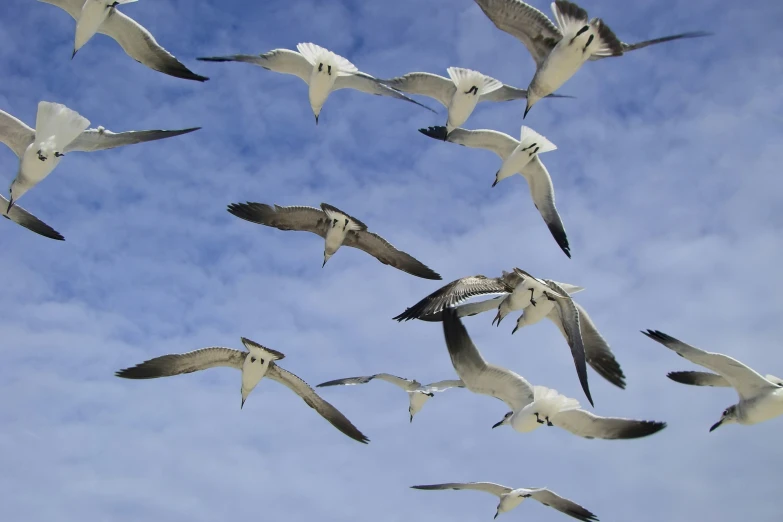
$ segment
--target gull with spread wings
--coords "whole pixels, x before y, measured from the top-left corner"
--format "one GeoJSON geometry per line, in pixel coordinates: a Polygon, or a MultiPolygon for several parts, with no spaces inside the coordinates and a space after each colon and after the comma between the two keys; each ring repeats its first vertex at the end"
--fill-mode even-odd
{"type": "Polygon", "coordinates": [[[192,72],[159,44],[148,30],[129,17],[117,10],[118,5],[134,2],[138,0],[38,0],[56,6],[69,13],[76,21],[75,39],[72,57],[97,33],[106,35],[117,41],[126,53],[136,61],[154,70],[174,77],[202,82],[209,79],[192,72]]]}
{"type": "Polygon", "coordinates": [[[297,76],[308,84],[309,101],[317,125],[322,108],[330,94],[336,90],[349,88],[370,94],[386,96],[414,103],[433,112],[430,108],[381,83],[377,78],[359,71],[357,67],[345,58],[313,43],[298,43],[296,51],[285,49],[276,49],[260,55],[236,55],[216,57],[198,57],[199,61],[224,62],[245,62],[273,71],[297,76]]]}
{"type": "Polygon", "coordinates": [[[197,350],[182,354],[170,354],[151,359],[137,365],[117,371],[115,376],[128,379],[152,379],[190,373],[216,367],[230,367],[241,371],[242,376],[241,395],[241,409],[249,395],[261,380],[265,376],[289,388],[303,399],[306,403],[345,435],[359,442],[366,443],[370,440],[356,428],[344,415],[329,403],[321,398],[307,383],[294,374],[280,367],[275,361],[283,359],[285,355],[243,337],[242,342],[248,352],[222,347],[211,347],[197,350]]]}
{"type": "Polygon", "coordinates": [[[6,218],[38,234],[48,238],[62,241],[65,238],[59,233],[48,225],[18,205],[14,205],[9,209],[8,205],[9,201],[0,194],[0,213],[6,218]]]}
{"type": "Polygon", "coordinates": [[[440,280],[441,276],[408,254],[397,249],[380,236],[367,230],[367,225],[356,218],[326,203],[322,203],[320,209],[304,206],[291,206],[285,207],[252,202],[229,204],[228,211],[232,214],[247,221],[284,230],[307,231],[318,235],[325,239],[324,259],[322,267],[336,251],[343,245],[359,249],[373,256],[381,262],[415,276],[427,279],[440,280]]]}
{"type": "Polygon", "coordinates": [[[556,0],[550,4],[557,26],[541,11],[520,0],[475,0],[487,17],[501,30],[510,34],[522,42],[531,54],[537,66],[536,72],[528,88],[525,116],[537,101],[557,90],[587,61],[622,55],[628,52],[655,44],[686,38],[706,36],[710,34],[705,32],[688,32],[630,44],[620,41],[601,18],[589,19],[586,11],[575,3],[564,0],[556,0]]]}

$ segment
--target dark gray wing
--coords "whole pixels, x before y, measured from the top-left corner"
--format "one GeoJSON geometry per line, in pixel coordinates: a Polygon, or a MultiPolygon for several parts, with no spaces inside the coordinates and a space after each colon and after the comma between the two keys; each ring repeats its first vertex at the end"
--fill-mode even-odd
{"type": "Polygon", "coordinates": [[[361,72],[343,76],[338,76],[333,87],[332,91],[348,88],[375,95],[386,96],[410,102],[415,104],[435,113],[436,111],[429,107],[416,101],[405,95],[385,85],[372,76],[361,72]]]}
{"type": "Polygon", "coordinates": [[[547,488],[530,489],[529,496],[546,506],[551,507],[583,522],[589,522],[598,521],[597,516],[582,506],[572,501],[560,496],[547,488]]]}
{"type": "Polygon", "coordinates": [[[579,436],[590,439],[629,439],[645,437],[658,432],[666,427],[666,422],[648,421],[643,421],[621,418],[601,417],[580,409],[562,411],[549,419],[553,424],[579,436]]]}
{"type": "Polygon", "coordinates": [[[471,483],[448,483],[428,485],[422,485],[410,486],[414,489],[427,490],[473,490],[486,492],[499,497],[510,492],[514,489],[494,483],[486,482],[473,482],[471,483]]]}
{"type": "Polygon", "coordinates": [[[272,206],[260,203],[249,202],[245,203],[233,203],[228,206],[228,212],[240,218],[251,222],[284,230],[308,231],[325,238],[328,228],[328,218],[322,210],[311,207],[299,206],[282,207],[277,205],[272,206]]]}
{"type": "Polygon", "coordinates": [[[732,387],[726,379],[719,375],[707,372],[689,371],[679,371],[677,372],[671,372],[667,374],[667,377],[676,382],[689,385],[702,386],[725,387],[732,387]]]}
{"type": "Polygon", "coordinates": [[[45,223],[21,207],[15,205],[11,208],[10,212],[6,213],[9,201],[0,194],[0,211],[4,217],[36,233],[45,237],[57,240],[64,240],[63,236],[45,223]]]}
{"type": "Polygon", "coordinates": [[[99,126],[97,129],[88,129],[81,134],[65,148],[64,152],[84,151],[89,152],[114,148],[129,145],[164,139],[182,135],[193,132],[200,129],[202,127],[191,128],[179,130],[159,130],[131,131],[116,133],[99,126]]]}
{"type": "MultiPolygon", "coordinates": [[[[453,81],[448,78],[439,75],[423,72],[416,72],[386,80],[377,80],[387,86],[402,92],[426,96],[434,99],[446,107],[449,105],[456,91],[456,87],[453,81]]],[[[483,97],[478,101],[482,101],[483,97]]]]}
{"type": "Polygon", "coordinates": [[[316,387],[325,387],[339,385],[354,385],[367,383],[374,379],[384,380],[406,390],[410,388],[416,388],[421,385],[416,381],[384,373],[369,376],[355,377],[339,379],[325,382],[317,385],[316,387]]]}
{"type": "MultiPolygon", "coordinates": [[[[476,315],[488,311],[497,309],[502,301],[506,296],[502,294],[501,296],[478,302],[459,305],[453,309],[457,311],[457,316],[461,318],[476,315]]],[[[443,320],[443,311],[441,311],[419,317],[417,318],[420,320],[430,322],[439,322],[443,320]]]]}
{"type": "Polygon", "coordinates": [[[636,43],[630,44],[624,42],[620,42],[620,47],[622,52],[613,54],[601,55],[591,55],[590,60],[596,60],[612,56],[619,56],[627,52],[643,48],[648,46],[680,39],[703,37],[714,35],[710,32],[698,31],[696,32],[689,32],[657,38],[636,43]]]}
{"type": "Polygon", "coordinates": [[[310,407],[314,409],[324,418],[328,421],[336,428],[346,435],[355,440],[366,444],[370,440],[362,433],[337,409],[318,395],[309,385],[296,375],[283,369],[272,361],[269,367],[267,377],[280,383],[292,390],[304,400],[310,407]]]}
{"type": "Polygon", "coordinates": [[[0,111],[0,141],[9,147],[20,159],[29,145],[33,143],[35,139],[35,130],[13,116],[1,110],[0,111]]]}
{"type": "Polygon", "coordinates": [[[365,230],[349,231],[343,242],[344,245],[357,248],[373,256],[381,262],[415,276],[432,280],[442,280],[441,276],[425,265],[410,255],[397,249],[377,234],[365,230]]]}
{"type": "Polygon", "coordinates": [[[271,71],[298,76],[304,81],[309,84],[309,79],[314,67],[298,52],[286,49],[276,49],[264,54],[258,55],[235,55],[219,57],[200,57],[196,60],[215,62],[242,62],[257,65],[271,71]]]}
{"type": "Polygon", "coordinates": [[[509,293],[513,290],[500,278],[489,278],[483,275],[477,275],[458,279],[437,290],[392,319],[399,321],[406,321],[436,314],[447,308],[451,308],[463,301],[475,296],[488,294],[509,293]]]}
{"type": "Polygon", "coordinates": [[[519,0],[475,0],[484,13],[499,29],[512,35],[524,44],[539,67],[544,62],[552,50],[562,37],[562,34],[555,24],[541,11],[519,0]]]}
{"type": "Polygon", "coordinates": [[[550,175],[537,154],[520,170],[528,183],[532,199],[555,240],[566,255],[571,259],[570,248],[564,226],[555,205],[554,189],[550,175]]]}
{"type": "Polygon", "coordinates": [[[180,354],[166,355],[151,359],[137,365],[117,371],[115,376],[130,379],[149,379],[189,373],[215,367],[231,367],[241,370],[248,352],[221,347],[211,347],[180,354]]]}

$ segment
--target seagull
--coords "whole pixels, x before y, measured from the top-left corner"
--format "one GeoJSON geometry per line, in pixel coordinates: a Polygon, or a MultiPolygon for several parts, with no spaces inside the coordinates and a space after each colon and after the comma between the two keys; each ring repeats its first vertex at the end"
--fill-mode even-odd
{"type": "Polygon", "coordinates": [[[349,437],[364,444],[370,440],[356,428],[340,411],[324,400],[305,382],[294,374],[280,367],[276,362],[286,356],[278,351],[263,346],[242,336],[241,340],[248,352],[222,347],[209,347],[181,354],[164,355],[116,372],[117,377],[129,379],[150,379],[185,374],[220,366],[236,368],[242,372],[241,403],[242,408],[248,396],[260,381],[265,376],[286,386],[298,395],[336,428],[349,437]]]}
{"type": "Polygon", "coordinates": [[[24,209],[16,205],[7,210],[9,201],[0,194],[0,211],[4,217],[42,236],[53,239],[63,241],[64,237],[45,223],[24,209]]]}
{"type": "Polygon", "coordinates": [[[512,411],[507,413],[502,420],[493,426],[511,425],[516,431],[523,433],[532,431],[543,425],[560,427],[578,436],[589,439],[628,439],[644,437],[655,433],[666,427],[666,423],[653,421],[641,421],[621,418],[601,417],[581,409],[577,400],[563,396],[555,390],[540,386],[533,386],[521,376],[512,371],[486,362],[472,341],[454,309],[444,310],[443,323],[444,336],[451,360],[457,374],[469,390],[475,393],[488,395],[503,401],[512,411]]]}
{"type": "MultiPolygon", "coordinates": [[[[622,389],[626,387],[625,376],[610,347],[598,331],[590,317],[581,305],[574,301],[574,305],[579,312],[580,330],[583,342],[586,361],[596,372],[612,384],[622,389]]],[[[546,300],[535,305],[530,304],[524,308],[523,314],[518,320],[512,334],[524,326],[534,324],[540,321],[545,317],[553,322],[568,341],[568,337],[560,314],[553,301],[546,300]]],[[[458,317],[472,316],[487,311],[498,309],[500,303],[505,297],[501,296],[487,300],[460,305],[455,308],[458,317]]],[[[570,295],[584,290],[585,288],[565,283],[556,283],[570,295]]],[[[433,322],[442,320],[442,312],[420,317],[420,320],[433,322]]]]}
{"type": "Polygon", "coordinates": [[[540,153],[555,150],[557,147],[544,137],[526,126],[521,127],[520,141],[504,133],[487,129],[477,130],[469,130],[458,128],[451,131],[441,126],[418,130],[423,134],[435,139],[448,141],[472,148],[486,149],[496,153],[503,161],[495,176],[493,187],[500,181],[514,174],[521,174],[527,181],[533,201],[557,243],[566,255],[571,258],[570,249],[565,229],[556,207],[554,189],[550,175],[539,157],[540,153]]]}
{"type": "Polygon", "coordinates": [[[162,47],[157,42],[150,32],[135,21],[117,10],[118,5],[138,1],[132,0],[38,0],[59,7],[67,12],[77,21],[72,59],[78,50],[83,46],[97,33],[102,33],[114,39],[131,58],[156,71],[178,78],[203,82],[210,78],[195,74],[162,47]]]}
{"type": "Polygon", "coordinates": [[[7,145],[20,159],[19,170],[10,187],[10,197],[6,212],[9,213],[15,201],[49,175],[59,163],[66,153],[79,151],[90,152],[183,135],[199,129],[195,128],[169,131],[165,130],[135,131],[114,133],[100,126],[96,129],[87,129],[90,122],[78,113],[61,104],[42,101],[38,105],[35,130],[9,114],[0,109],[0,141],[7,145]]]}
{"type": "MultiPolygon", "coordinates": [[[[668,372],[667,377],[674,381],[682,384],[698,386],[723,387],[731,387],[731,384],[723,377],[719,375],[707,372],[689,371],[668,372]]],[[[783,379],[767,373],[764,378],[771,383],[779,385],[783,385],[783,379]]]]}
{"type": "Polygon", "coordinates": [[[262,55],[237,55],[218,57],[198,57],[199,61],[224,62],[242,62],[254,64],[275,72],[296,75],[308,84],[310,105],[317,125],[322,108],[332,91],[348,88],[375,95],[387,96],[414,103],[433,112],[434,110],[381,83],[377,78],[359,71],[357,67],[345,58],[313,43],[299,43],[296,48],[298,52],[286,49],[275,49],[262,55]]]}
{"type": "MultiPolygon", "coordinates": [[[[486,101],[499,102],[527,98],[527,90],[508,86],[493,78],[476,71],[463,68],[449,67],[447,71],[449,78],[434,74],[423,72],[415,72],[387,80],[378,80],[383,84],[402,92],[427,96],[434,99],[448,109],[448,117],[446,127],[448,133],[464,124],[475,109],[477,103],[486,101]]],[[[568,97],[570,96],[551,95],[555,97],[568,97]]]]}
{"type": "Polygon", "coordinates": [[[430,316],[447,310],[472,297],[488,294],[508,294],[499,302],[498,311],[492,323],[499,326],[504,317],[514,310],[524,309],[530,306],[538,306],[545,300],[551,302],[559,317],[570,347],[581,386],[591,406],[593,402],[588,384],[585,349],[582,338],[579,311],[567,291],[556,282],[548,279],[541,280],[518,268],[514,268],[511,272],[503,271],[499,278],[489,278],[483,275],[471,276],[456,280],[437,290],[400,314],[392,319],[400,322],[430,316]]]}
{"type": "Polygon", "coordinates": [[[595,515],[583,507],[571,501],[560,496],[547,488],[519,488],[515,489],[490,482],[472,482],[470,483],[450,483],[412,486],[413,489],[428,490],[470,490],[483,491],[494,495],[500,498],[494,518],[497,518],[499,514],[510,511],[518,506],[526,499],[531,498],[538,501],[544,505],[555,509],[584,522],[598,521],[595,515]]]}
{"type": "Polygon", "coordinates": [[[308,231],[325,238],[325,245],[323,267],[332,255],[343,245],[358,248],[373,256],[383,263],[418,277],[434,280],[440,280],[441,276],[408,254],[397,249],[380,236],[367,230],[367,226],[359,220],[329,204],[321,203],[321,209],[304,206],[294,206],[284,207],[276,205],[272,206],[260,203],[249,202],[229,204],[228,211],[232,214],[247,221],[284,230],[308,231]]]}
{"type": "Polygon", "coordinates": [[[597,60],[612,56],[622,56],[624,53],[656,44],[680,39],[707,36],[711,34],[706,32],[690,32],[658,38],[629,45],[619,40],[608,26],[599,18],[589,19],[586,11],[574,3],[564,0],[555,0],[551,6],[557,26],[542,12],[521,0],[475,0],[487,17],[501,30],[510,34],[522,42],[531,54],[537,66],[536,72],[528,88],[527,103],[523,119],[538,100],[556,91],[588,60],[597,60]]]}
{"type": "MultiPolygon", "coordinates": [[[[711,386],[728,384],[735,389],[739,396],[739,403],[725,408],[719,421],[710,428],[710,433],[723,424],[737,423],[745,425],[756,424],[783,415],[783,381],[773,376],[763,377],[757,372],[731,357],[722,354],[704,351],[657,330],[646,330],[643,334],[674,351],[679,355],[698,365],[705,367],[718,375],[700,372],[696,375],[707,376],[709,382],[720,384],[706,384],[711,386]]],[[[689,384],[700,384],[698,376],[694,379],[692,375],[682,380],[690,380],[689,384]]]]}
{"type": "Polygon", "coordinates": [[[428,399],[434,397],[434,393],[444,391],[451,388],[463,388],[466,386],[459,380],[445,380],[425,385],[423,385],[417,381],[404,378],[385,373],[381,373],[368,376],[346,378],[329,381],[317,385],[316,387],[323,387],[339,385],[354,385],[367,383],[374,379],[382,380],[398,386],[408,393],[410,403],[409,408],[410,422],[412,422],[415,414],[419,412],[428,399]]]}

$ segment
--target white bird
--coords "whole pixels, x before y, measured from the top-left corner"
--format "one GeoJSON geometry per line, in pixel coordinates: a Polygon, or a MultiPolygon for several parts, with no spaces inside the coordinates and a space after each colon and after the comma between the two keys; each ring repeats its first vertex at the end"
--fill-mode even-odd
{"type": "Polygon", "coordinates": [[[313,43],[298,43],[297,48],[298,52],[285,49],[275,49],[262,55],[237,55],[218,57],[199,57],[198,60],[216,62],[243,62],[253,64],[278,73],[296,75],[308,84],[309,101],[317,125],[322,108],[330,94],[336,90],[348,88],[375,95],[387,96],[414,103],[431,111],[436,112],[430,108],[381,83],[377,78],[359,71],[357,67],[345,58],[313,43]]]}
{"type": "MultiPolygon", "coordinates": [[[[448,109],[446,128],[448,133],[465,123],[474,110],[477,104],[481,102],[501,102],[527,98],[527,91],[506,85],[495,79],[476,71],[463,68],[449,67],[447,71],[449,78],[427,72],[415,72],[386,80],[380,80],[383,84],[402,92],[427,96],[434,99],[448,109]]],[[[554,97],[566,97],[568,96],[552,95],[554,97]]]]}
{"type": "Polygon", "coordinates": [[[553,183],[548,171],[540,159],[539,154],[558,148],[546,138],[528,127],[521,126],[520,141],[502,132],[490,130],[469,130],[458,128],[448,132],[446,127],[431,127],[419,130],[422,134],[435,139],[447,141],[472,148],[479,148],[492,151],[503,160],[500,169],[496,172],[493,187],[500,181],[514,174],[520,174],[527,181],[533,202],[549,229],[552,235],[565,254],[570,258],[570,249],[565,229],[556,207],[553,183]]]}
{"type": "Polygon", "coordinates": [[[117,10],[118,5],[134,2],[138,0],[38,0],[59,7],[69,13],[77,21],[72,58],[96,33],[107,35],[116,41],[131,58],[154,70],[174,77],[202,82],[209,79],[194,73],[158,44],[149,31],[129,17],[117,10]]]}
{"type": "Polygon", "coordinates": [[[45,223],[21,207],[15,205],[8,210],[8,200],[0,194],[0,211],[4,217],[38,234],[56,240],[65,240],[62,235],[45,223]]]}
{"type": "MultiPolygon", "coordinates": [[[[745,425],[756,424],[783,415],[783,381],[773,376],[763,377],[757,372],[733,358],[722,354],[704,351],[681,341],[657,330],[648,330],[641,333],[662,344],[679,355],[698,365],[705,367],[719,375],[701,374],[708,377],[711,386],[722,386],[724,382],[733,387],[739,396],[739,402],[725,409],[719,421],[710,428],[710,432],[724,424],[737,423],[745,425]]],[[[690,377],[690,384],[703,385],[704,379],[690,377]]]]}
{"type": "Polygon", "coordinates": [[[89,152],[172,137],[192,132],[200,128],[168,131],[164,130],[136,131],[114,133],[102,127],[95,129],[87,129],[90,122],[79,114],[61,104],[43,101],[38,104],[35,130],[9,114],[0,110],[0,141],[8,146],[20,159],[19,169],[15,178],[10,185],[10,200],[6,212],[10,211],[15,201],[49,175],[59,163],[64,155],[70,152],[84,151],[89,152]]]}
{"type": "Polygon", "coordinates": [[[579,311],[567,291],[557,282],[547,279],[539,279],[519,268],[515,268],[510,272],[503,271],[499,278],[489,278],[483,275],[470,276],[456,280],[437,290],[400,314],[392,319],[402,322],[413,319],[442,320],[436,314],[447,311],[466,300],[479,295],[496,294],[506,294],[497,307],[498,311],[492,323],[499,326],[504,317],[514,310],[523,310],[530,306],[536,307],[544,300],[552,302],[557,311],[571,351],[582,389],[592,406],[593,402],[589,388],[586,367],[586,356],[581,331],[579,311]]]}
{"type": "Polygon", "coordinates": [[[242,374],[241,397],[242,395],[241,409],[249,395],[261,380],[265,376],[284,385],[296,393],[312,408],[344,434],[364,444],[369,441],[345,416],[329,403],[323,399],[305,382],[294,374],[282,368],[275,361],[285,358],[284,354],[242,337],[242,342],[248,352],[222,347],[209,347],[182,354],[170,354],[151,359],[137,365],[117,371],[116,376],[129,379],[150,379],[190,373],[215,367],[230,367],[240,370],[242,374]]]}
{"type": "Polygon", "coordinates": [[[395,385],[406,391],[409,397],[409,408],[410,422],[412,422],[414,415],[419,412],[428,399],[434,397],[434,393],[444,391],[451,388],[463,388],[466,386],[459,380],[444,380],[429,384],[423,385],[417,381],[400,377],[385,373],[380,373],[374,375],[339,379],[326,382],[317,385],[316,387],[325,387],[339,385],[352,385],[368,383],[372,380],[377,379],[385,381],[395,385]]]}
{"type": "Polygon", "coordinates": [[[644,437],[665,429],[666,423],[654,421],[643,421],[621,418],[601,417],[581,409],[578,401],[561,395],[555,390],[540,386],[531,386],[529,382],[515,372],[486,362],[472,341],[453,308],[444,312],[443,323],[444,337],[454,369],[467,388],[472,392],[491,396],[505,402],[512,411],[507,413],[502,420],[493,426],[511,425],[514,430],[523,433],[532,431],[543,425],[560,427],[578,436],[590,439],[628,439],[644,437]]]}
{"type": "Polygon", "coordinates": [[[415,489],[426,490],[473,490],[487,492],[500,498],[494,518],[497,518],[499,514],[510,511],[518,506],[526,499],[531,498],[543,504],[584,522],[598,521],[596,515],[580,505],[560,496],[547,488],[512,488],[489,482],[473,482],[469,483],[451,483],[411,486],[415,489]]]}
{"type": "MultiPolygon", "coordinates": [[[[683,384],[697,386],[722,387],[732,387],[730,383],[723,377],[719,375],[707,372],[689,371],[668,372],[667,377],[676,382],[683,384]]],[[[783,379],[767,373],[763,378],[774,384],[783,385],[783,379]]]]}
{"type": "Polygon", "coordinates": [[[512,35],[523,43],[533,57],[537,67],[536,72],[529,86],[525,116],[537,101],[554,92],[579,70],[586,61],[600,59],[612,56],[621,56],[625,53],[651,45],[679,39],[706,36],[710,34],[705,32],[690,32],[629,44],[620,41],[601,18],[589,19],[586,11],[574,3],[563,0],[552,1],[551,6],[557,26],[543,12],[520,0],[474,0],[497,28],[512,35]]]}
{"type": "MultiPolygon", "coordinates": [[[[574,300],[574,306],[578,309],[580,330],[583,342],[586,361],[595,371],[609,382],[622,389],[626,386],[624,374],[609,345],[597,329],[590,317],[581,305],[574,300]]],[[[559,311],[554,302],[549,300],[543,300],[535,305],[530,304],[523,309],[523,314],[519,318],[512,334],[516,332],[519,328],[539,322],[545,317],[554,323],[568,341],[568,336],[559,311]]],[[[455,307],[458,317],[466,317],[492,310],[497,310],[505,296],[502,296],[478,302],[459,305],[455,307]]],[[[585,288],[565,283],[557,284],[570,295],[581,291],[585,288]]],[[[438,313],[420,317],[420,320],[433,322],[442,320],[442,311],[438,313]]]]}
{"type": "Polygon", "coordinates": [[[304,206],[294,206],[282,207],[277,205],[271,206],[260,203],[231,203],[227,210],[232,214],[247,221],[284,230],[308,231],[316,234],[325,239],[325,245],[323,267],[333,254],[343,245],[357,248],[373,256],[381,262],[415,276],[440,281],[441,276],[408,254],[397,249],[380,236],[367,230],[367,226],[359,220],[326,203],[322,203],[320,209],[304,206]]]}

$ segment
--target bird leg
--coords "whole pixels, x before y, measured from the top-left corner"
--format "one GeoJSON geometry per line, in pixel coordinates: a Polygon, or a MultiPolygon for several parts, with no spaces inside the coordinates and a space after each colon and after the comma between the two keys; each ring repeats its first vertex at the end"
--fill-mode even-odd
{"type": "Polygon", "coordinates": [[[529,156],[531,156],[537,153],[540,148],[541,147],[537,147],[531,152],[529,152],[529,156]]]}
{"type": "Polygon", "coordinates": [[[38,159],[41,161],[46,161],[47,157],[43,155],[41,150],[40,149],[37,151],[38,159]]]}
{"type": "Polygon", "coordinates": [[[546,418],[546,422],[547,426],[553,426],[553,425],[550,420],[548,416],[546,418]]]}
{"type": "Polygon", "coordinates": [[[465,91],[465,94],[476,94],[478,93],[478,89],[477,86],[473,86],[467,91],[465,91]]]}
{"type": "Polygon", "coordinates": [[[570,40],[569,45],[573,43],[575,39],[582,35],[582,34],[588,30],[589,30],[589,25],[585,25],[576,33],[574,37],[570,40]]]}
{"type": "Polygon", "coordinates": [[[545,422],[546,421],[541,420],[539,416],[539,413],[535,413],[536,421],[540,424],[544,424],[545,422]]]}
{"type": "Polygon", "coordinates": [[[594,38],[594,35],[591,34],[586,43],[583,49],[583,53],[587,51],[588,46],[590,45],[594,38]]]}
{"type": "Polygon", "coordinates": [[[59,157],[58,158],[63,156],[65,155],[59,152],[56,152],[54,153],[55,157],[59,157]]]}
{"type": "Polygon", "coordinates": [[[526,147],[519,150],[524,151],[525,151],[531,148],[536,146],[537,144],[538,143],[534,143],[526,147]]]}
{"type": "Polygon", "coordinates": [[[534,289],[530,288],[532,289],[529,289],[531,293],[530,302],[533,306],[536,306],[536,302],[534,298],[533,297],[534,293],[534,289]]]}

